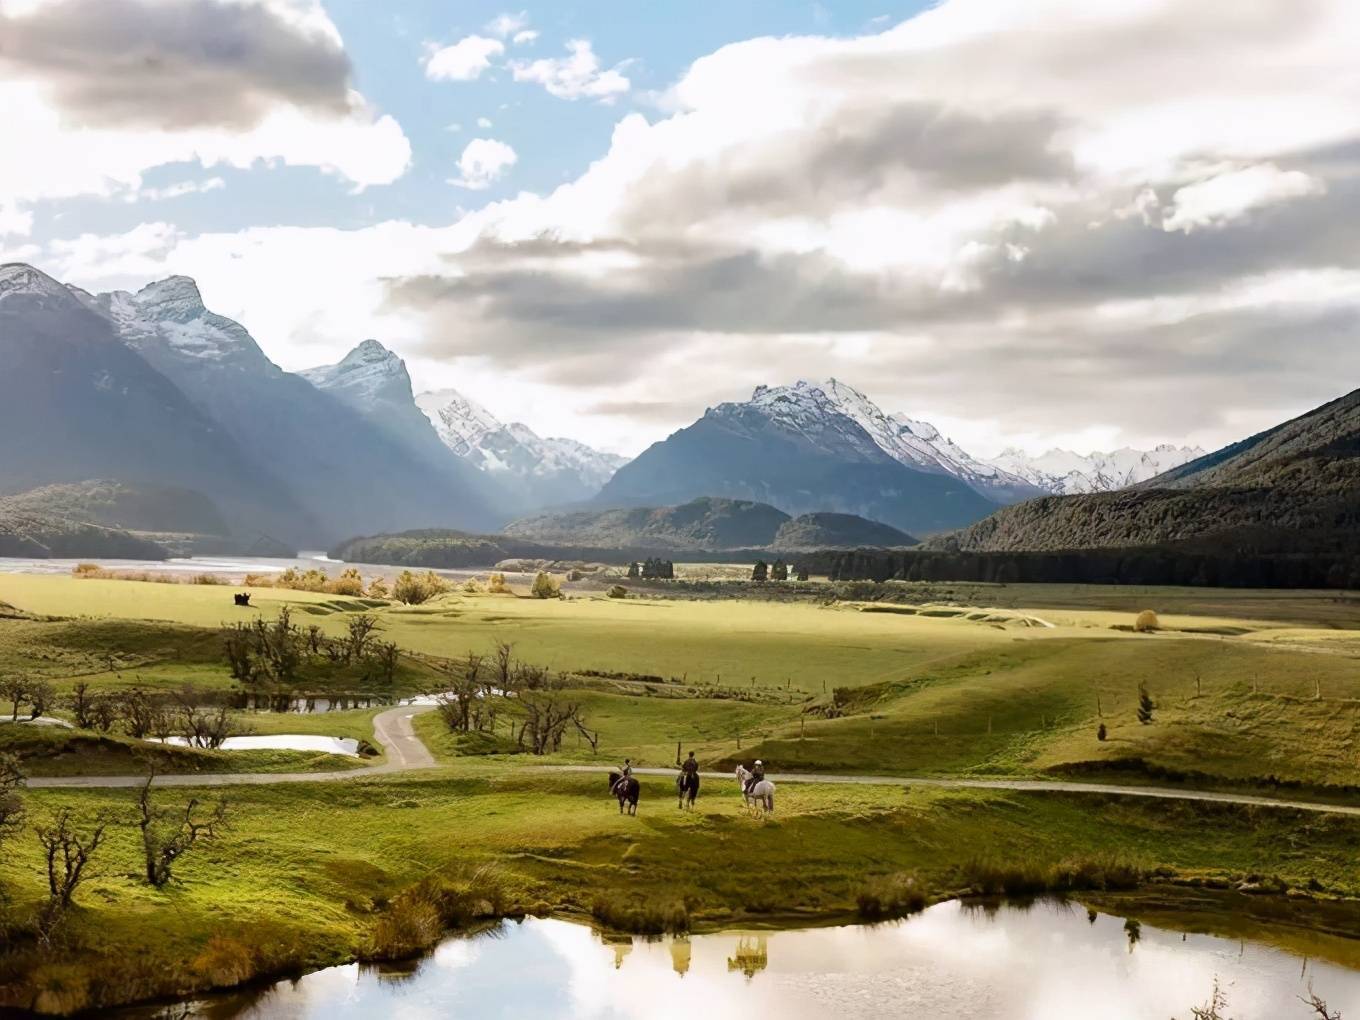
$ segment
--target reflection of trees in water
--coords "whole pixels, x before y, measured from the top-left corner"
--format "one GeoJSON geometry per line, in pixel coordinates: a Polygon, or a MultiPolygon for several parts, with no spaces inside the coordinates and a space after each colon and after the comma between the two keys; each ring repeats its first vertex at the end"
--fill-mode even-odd
{"type": "Polygon", "coordinates": [[[1129,950],[1132,953],[1134,946],[1141,940],[1141,922],[1131,918],[1125,921],[1124,930],[1128,938],[1129,950]]]}
{"type": "Polygon", "coordinates": [[[626,957],[633,951],[633,941],[631,937],[623,936],[603,936],[602,940],[614,951],[614,963],[615,969],[620,969],[626,957]]]}
{"type": "Polygon", "coordinates": [[[670,941],[669,948],[674,972],[682,977],[687,973],[690,968],[692,955],[692,947],[688,938],[675,938],[670,941]]]}
{"type": "Polygon", "coordinates": [[[727,963],[729,971],[739,970],[749,978],[768,967],[768,954],[767,937],[763,935],[740,937],[734,955],[728,958],[727,963]]]}

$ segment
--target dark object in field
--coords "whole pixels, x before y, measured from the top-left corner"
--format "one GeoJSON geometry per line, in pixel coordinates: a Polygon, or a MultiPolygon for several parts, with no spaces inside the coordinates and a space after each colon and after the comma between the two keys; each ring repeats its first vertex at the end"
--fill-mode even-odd
{"type": "Polygon", "coordinates": [[[1104,742],[1107,738],[1107,730],[1106,726],[1103,722],[1098,725],[1097,735],[1098,741],[1104,742]]]}
{"type": "Polygon", "coordinates": [[[619,772],[614,771],[609,774],[609,788],[618,800],[620,814],[624,812],[626,806],[630,815],[636,815],[640,792],[640,782],[632,775],[623,780],[619,772]]]}
{"type": "Polygon", "coordinates": [[[682,772],[677,778],[677,790],[679,806],[692,809],[698,794],[700,786],[700,778],[697,772],[682,772]]]}
{"type": "Polygon", "coordinates": [[[239,593],[233,595],[234,602],[235,606],[242,607],[250,607],[250,593],[239,593]]]}

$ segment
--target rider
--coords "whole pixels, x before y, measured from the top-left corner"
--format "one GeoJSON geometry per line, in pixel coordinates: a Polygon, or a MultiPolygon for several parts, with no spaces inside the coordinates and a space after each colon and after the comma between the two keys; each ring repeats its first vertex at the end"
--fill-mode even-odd
{"type": "Polygon", "coordinates": [[[762,760],[756,760],[749,775],[746,788],[746,791],[749,795],[756,785],[765,779],[765,768],[762,760]]]}
{"type": "Polygon", "coordinates": [[[680,764],[680,773],[679,782],[683,790],[686,779],[692,777],[697,778],[699,771],[699,765],[695,757],[695,752],[690,751],[686,760],[680,764]]]}
{"type": "Polygon", "coordinates": [[[625,785],[627,780],[631,777],[633,769],[631,762],[631,758],[625,758],[624,763],[619,770],[619,777],[616,781],[614,788],[615,795],[625,785]]]}

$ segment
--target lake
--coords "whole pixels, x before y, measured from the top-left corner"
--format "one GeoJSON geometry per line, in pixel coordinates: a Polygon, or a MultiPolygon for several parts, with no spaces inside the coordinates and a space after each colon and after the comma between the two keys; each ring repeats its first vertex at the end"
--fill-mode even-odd
{"type": "MultiPolygon", "coordinates": [[[[1048,900],[1026,908],[1007,906],[989,910],[948,901],[906,920],[882,925],[717,934],[655,940],[603,937],[586,926],[548,918],[509,922],[481,935],[448,939],[419,962],[395,966],[350,965],[331,968],[271,986],[198,1003],[189,1016],[297,1020],[359,1020],[363,1018],[560,1018],[564,1020],[696,1020],[920,1018],[924,1020],[1170,1020],[1191,1020],[1191,1007],[1205,1005],[1217,978],[1230,1003],[1225,1015],[1240,1020],[1303,1020],[1313,1014],[1299,998],[1311,987],[1346,1017],[1360,1018],[1360,972],[1297,956],[1268,945],[1126,924],[1125,919],[1048,900]]],[[[169,1015],[143,1010],[122,1012],[123,1017],[169,1015]]]]}
{"type": "MultiPolygon", "coordinates": [[[[285,750],[322,752],[339,755],[357,757],[359,744],[358,739],[301,734],[265,734],[227,737],[219,748],[225,751],[252,750],[285,750]]],[[[183,746],[190,746],[189,738],[180,736],[167,737],[163,742],[183,746]]]]}

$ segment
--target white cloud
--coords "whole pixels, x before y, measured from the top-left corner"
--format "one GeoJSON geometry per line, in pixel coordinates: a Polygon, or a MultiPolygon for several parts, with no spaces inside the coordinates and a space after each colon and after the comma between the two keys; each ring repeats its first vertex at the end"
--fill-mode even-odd
{"type": "Polygon", "coordinates": [[[26,236],[32,231],[33,217],[31,212],[19,209],[16,203],[9,201],[0,201],[0,238],[13,235],[26,236]]]}
{"type": "Polygon", "coordinates": [[[527,29],[515,33],[511,41],[516,45],[524,45],[531,44],[539,38],[540,33],[535,30],[527,30],[527,29]]]}
{"type": "Polygon", "coordinates": [[[482,116],[477,118],[477,126],[483,129],[488,129],[494,125],[489,118],[482,116]]]}
{"type": "Polygon", "coordinates": [[[134,202],[139,200],[156,201],[180,197],[191,194],[211,192],[225,188],[226,182],[222,177],[212,177],[199,181],[184,181],[161,187],[144,187],[123,197],[126,202],[134,202]]]}
{"type": "Polygon", "coordinates": [[[570,100],[588,98],[610,103],[630,89],[631,83],[620,71],[621,64],[612,69],[603,70],[589,40],[577,39],[567,42],[569,56],[561,58],[546,58],[528,62],[520,61],[512,62],[511,67],[515,80],[541,84],[553,96],[570,100]]]}
{"type": "Polygon", "coordinates": [[[481,36],[468,36],[451,45],[430,50],[424,62],[426,77],[432,80],[453,81],[474,81],[491,67],[491,59],[504,53],[506,46],[499,40],[481,36]]]}
{"type": "Polygon", "coordinates": [[[517,154],[511,146],[499,140],[483,138],[475,138],[466,146],[458,162],[461,178],[449,181],[457,186],[471,190],[484,190],[501,177],[517,162],[517,154]]]}
{"type": "Polygon", "coordinates": [[[1302,171],[1282,171],[1272,163],[1266,163],[1240,169],[1230,170],[1180,188],[1174,193],[1171,208],[1162,225],[1167,231],[1180,230],[1188,232],[1197,227],[1220,226],[1257,209],[1294,198],[1325,193],[1326,189],[1324,182],[1302,171]]]}
{"type": "Polygon", "coordinates": [[[485,30],[492,34],[503,38],[512,36],[525,30],[529,23],[527,11],[521,11],[517,13],[503,13],[494,18],[485,26],[485,30]]]}
{"type": "MultiPolygon", "coordinates": [[[[0,159],[0,192],[14,210],[32,202],[81,196],[121,196],[140,191],[144,172],[159,166],[182,163],[247,168],[261,164],[316,167],[359,188],[390,183],[406,172],[411,147],[396,119],[380,113],[348,85],[348,60],[335,27],[313,0],[261,0],[249,6],[196,1],[173,5],[141,0],[120,0],[119,7],[92,6],[84,0],[79,4],[38,3],[19,15],[8,5],[0,16],[0,32],[19,32],[33,44],[15,52],[0,52],[0,109],[5,110],[4,145],[8,158],[0,159]],[[84,14],[109,19],[108,32],[131,31],[118,17],[121,11],[139,31],[140,62],[135,74],[119,75],[106,66],[110,40],[93,34],[98,27],[68,15],[84,14]],[[196,37],[200,22],[230,33],[231,46],[206,47],[201,59],[178,50],[184,37],[196,37]],[[270,62],[270,55],[287,57],[287,69],[270,62]]],[[[216,37],[203,27],[203,39],[216,37]]]]}

